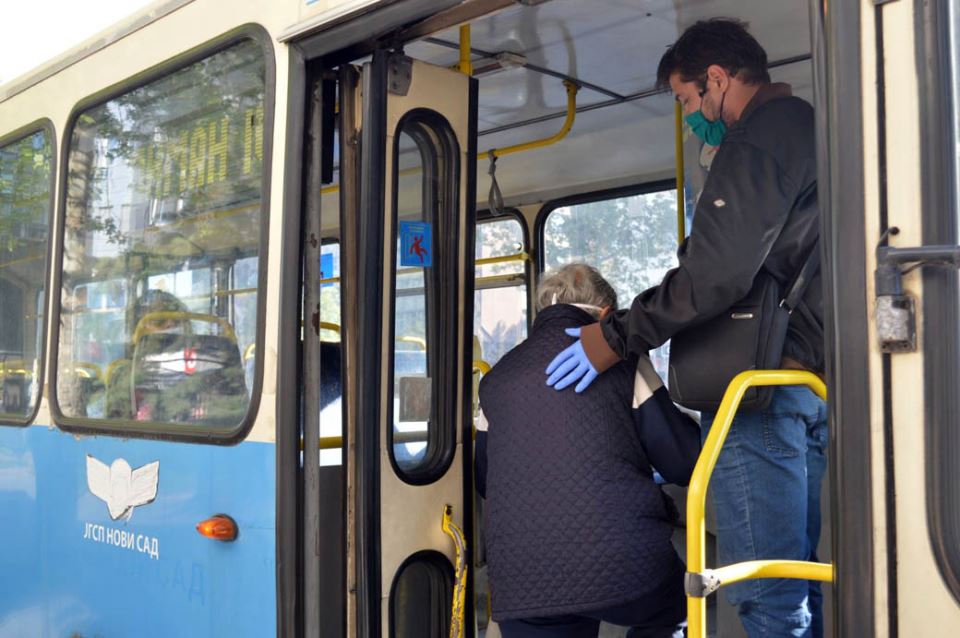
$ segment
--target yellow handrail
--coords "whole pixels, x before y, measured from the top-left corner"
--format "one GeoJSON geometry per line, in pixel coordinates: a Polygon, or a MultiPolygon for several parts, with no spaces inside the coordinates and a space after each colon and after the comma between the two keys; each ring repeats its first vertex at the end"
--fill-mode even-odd
{"type": "Polygon", "coordinates": [[[812,372],[796,370],[756,370],[741,373],[732,380],[725,393],[692,475],[687,494],[687,573],[688,638],[706,638],[706,596],[725,584],[749,578],[788,577],[832,581],[833,569],[831,565],[798,561],[755,561],[728,566],[715,570],[706,570],[705,510],[707,486],[723,445],[731,427],[735,413],[746,391],[753,386],[806,385],[824,401],[827,395],[825,383],[812,372]],[[691,587],[699,582],[699,587],[691,587]]]}
{"type": "Polygon", "coordinates": [[[474,359],[472,363],[474,373],[478,372],[482,375],[486,374],[491,370],[491,365],[485,361],[477,359],[474,359]]]}
{"type": "Polygon", "coordinates": [[[320,329],[333,331],[339,334],[341,331],[340,325],[331,322],[321,321],[319,325],[320,325],[320,329]]]}
{"type": "Polygon", "coordinates": [[[470,24],[464,24],[459,28],[460,43],[459,54],[460,52],[459,62],[456,67],[459,72],[471,77],[473,73],[473,68],[471,58],[471,32],[470,24]]]}
{"type": "Polygon", "coordinates": [[[111,384],[111,379],[114,373],[120,366],[125,365],[130,365],[130,359],[116,359],[111,362],[107,367],[104,379],[104,383],[111,384]]]}
{"type": "Polygon", "coordinates": [[[181,311],[159,311],[147,313],[139,320],[134,331],[133,339],[133,343],[136,344],[146,331],[148,325],[153,322],[172,320],[179,321],[200,321],[218,324],[222,329],[226,337],[235,343],[236,341],[236,335],[232,325],[224,319],[213,315],[181,311]]]}
{"type": "Polygon", "coordinates": [[[516,261],[523,262],[530,260],[529,254],[525,252],[516,253],[516,254],[501,256],[480,258],[475,260],[475,265],[480,266],[504,263],[512,262],[516,261]]]}
{"type": "Polygon", "coordinates": [[[554,144],[564,139],[571,129],[574,123],[576,115],[576,98],[579,88],[577,84],[568,80],[563,81],[567,94],[567,104],[566,119],[558,132],[552,136],[538,140],[518,144],[498,149],[494,149],[482,154],[478,154],[478,160],[489,157],[490,152],[497,158],[509,154],[526,151],[554,144]]]}
{"type": "Polygon", "coordinates": [[[75,373],[82,378],[102,379],[102,367],[94,363],[81,361],[74,361],[73,364],[75,373]]]}
{"type": "Polygon", "coordinates": [[[425,339],[419,337],[411,336],[398,336],[395,340],[399,343],[410,343],[418,346],[419,349],[425,351],[427,348],[427,344],[425,339]]]}
{"type": "MultiPolygon", "coordinates": [[[[500,148],[491,149],[486,152],[477,154],[477,162],[488,158],[491,153],[497,158],[510,154],[527,151],[554,144],[564,139],[572,128],[575,121],[577,107],[576,96],[579,90],[579,85],[569,80],[563,80],[567,95],[567,106],[565,120],[558,132],[551,136],[544,138],[500,148]]],[[[334,184],[320,189],[321,194],[326,194],[338,192],[340,188],[340,184],[334,184]]],[[[420,168],[414,167],[411,172],[415,172],[420,168]]],[[[404,175],[404,170],[399,173],[404,175]]]]}
{"type": "Polygon", "coordinates": [[[466,561],[467,547],[465,538],[461,528],[452,522],[452,509],[451,505],[445,505],[442,520],[442,529],[453,541],[455,548],[455,583],[452,607],[449,638],[462,638],[464,634],[464,622],[468,566],[466,561]]]}

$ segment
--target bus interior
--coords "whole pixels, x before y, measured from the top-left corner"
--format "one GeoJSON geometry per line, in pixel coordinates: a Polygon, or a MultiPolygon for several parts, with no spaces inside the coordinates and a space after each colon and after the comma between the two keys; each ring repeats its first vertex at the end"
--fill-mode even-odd
{"type": "MultiPolygon", "coordinates": [[[[758,3],[679,1],[648,2],[552,0],[519,2],[512,7],[405,40],[393,34],[378,45],[413,61],[414,83],[423,63],[446,71],[419,88],[437,105],[468,99],[464,71],[477,79],[475,153],[475,192],[476,227],[473,239],[472,352],[465,352],[474,373],[474,387],[480,375],[527,335],[535,314],[534,293],[539,274],[577,260],[593,265],[613,284],[622,308],[676,264],[676,246],[692,224],[696,198],[715,148],[706,147],[680,123],[672,95],[656,87],[656,70],[661,54],[694,21],[719,16],[742,19],[767,52],[772,80],[790,84],[794,94],[813,102],[809,3],[787,0],[758,3]]],[[[441,355],[455,351],[441,325],[457,313],[443,269],[455,270],[455,262],[442,263],[442,233],[454,233],[444,220],[443,130],[426,117],[398,123],[393,160],[396,222],[432,224],[436,254],[432,269],[410,267],[402,232],[393,227],[395,248],[387,234],[385,260],[396,259],[392,281],[384,281],[384,314],[392,317],[392,333],[385,333],[388,409],[389,466],[405,476],[403,482],[381,481],[381,499],[410,503],[409,483],[418,484],[417,469],[429,464],[434,442],[428,425],[436,378],[451,378],[441,355]]],[[[350,322],[340,300],[352,282],[341,274],[344,209],[341,181],[357,141],[344,128],[346,79],[373,59],[366,55],[314,70],[315,85],[338,97],[330,170],[320,184],[310,180],[305,190],[320,188],[320,338],[325,354],[320,395],[320,509],[345,510],[343,381],[337,359],[341,325],[350,322]]],[[[415,570],[404,562],[410,550],[383,541],[384,599],[396,600],[394,588],[409,588],[405,599],[421,601],[417,612],[389,614],[392,636],[416,636],[438,618],[425,612],[429,598],[431,566],[426,560],[415,570]],[[398,570],[392,589],[390,568],[398,570]]],[[[479,635],[498,636],[489,617],[482,544],[482,501],[474,495],[473,539],[472,592],[479,635]]],[[[347,608],[341,592],[321,584],[321,635],[335,635],[347,608]]],[[[322,563],[346,570],[343,519],[321,529],[322,563]]],[[[711,597],[711,636],[743,636],[735,611],[723,597],[711,597]]],[[[820,559],[830,561],[829,498],[825,497],[820,559]]],[[[669,343],[649,354],[665,380],[669,343]]],[[[667,486],[683,513],[684,489],[667,486]]],[[[605,625],[602,636],[621,636],[624,631],[605,625]]],[[[830,617],[830,590],[827,584],[825,616],[830,617]]],[[[682,527],[674,537],[682,556],[682,527]]]]}

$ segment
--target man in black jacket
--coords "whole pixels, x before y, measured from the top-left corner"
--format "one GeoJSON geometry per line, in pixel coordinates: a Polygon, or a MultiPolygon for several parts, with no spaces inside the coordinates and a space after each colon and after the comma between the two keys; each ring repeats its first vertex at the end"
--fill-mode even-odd
{"type": "MultiPolygon", "coordinates": [[[[580,338],[547,365],[548,384],[559,390],[575,383],[578,394],[616,362],[659,345],[678,333],[723,313],[746,295],[760,269],[772,274],[785,290],[817,242],[819,223],[816,192],[814,112],[808,103],[792,96],[788,85],[770,83],[766,53],[740,22],[719,19],[695,23],[665,52],[658,69],[658,84],[669,87],[682,106],[692,131],[713,145],[721,143],[696,208],[690,236],[679,250],[679,266],[666,274],[661,284],[636,296],[630,309],[569,333],[580,338]]],[[[826,414],[824,403],[805,388],[779,388],[768,410],[738,415],[710,482],[717,511],[720,559],[723,564],[761,558],[814,560],[820,532],[819,486],[825,468],[826,414]]],[[[819,585],[805,581],[755,580],[732,586],[728,591],[750,636],[821,636],[822,628],[819,585]]],[[[791,315],[781,366],[823,373],[822,294],[819,274],[806,289],[801,310],[791,315]]],[[[704,413],[701,425],[706,435],[714,416],[704,413]]]]}
{"type": "Polygon", "coordinates": [[[698,427],[674,407],[646,357],[624,361],[611,368],[586,397],[557,396],[542,383],[540,373],[559,345],[570,340],[563,330],[571,325],[587,325],[616,308],[616,293],[594,268],[574,263],[546,276],[538,289],[538,314],[529,338],[505,355],[483,379],[478,393],[488,432],[479,427],[477,442],[478,491],[486,495],[486,552],[491,584],[493,617],[500,625],[504,638],[596,637],[601,620],[631,627],[632,638],[665,638],[683,635],[679,625],[686,616],[683,588],[683,565],[670,542],[676,510],[654,481],[652,464],[668,481],[687,484],[699,451],[698,427]]]}

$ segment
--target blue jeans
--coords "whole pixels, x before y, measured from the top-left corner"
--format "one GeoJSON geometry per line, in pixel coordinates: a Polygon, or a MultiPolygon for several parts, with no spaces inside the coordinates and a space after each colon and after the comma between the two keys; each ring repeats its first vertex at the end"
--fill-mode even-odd
{"type": "MultiPolygon", "coordinates": [[[[719,565],[759,559],[815,560],[821,525],[820,499],[821,481],[825,470],[828,439],[826,404],[807,388],[799,386],[777,387],[771,405],[764,411],[738,414],[734,421],[720,455],[709,485],[716,509],[719,565]]],[[[788,579],[755,579],[729,586],[724,589],[730,602],[738,607],[738,614],[750,638],[781,636],[821,638],[823,634],[822,593],[818,582],[788,579]]],[[[714,414],[703,413],[701,423],[704,440],[713,422],[714,414]]]]}

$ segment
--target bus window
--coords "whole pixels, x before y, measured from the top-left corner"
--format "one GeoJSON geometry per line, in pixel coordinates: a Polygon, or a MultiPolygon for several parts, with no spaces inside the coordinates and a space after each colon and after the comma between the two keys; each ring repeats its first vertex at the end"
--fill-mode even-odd
{"type": "Polygon", "coordinates": [[[42,359],[46,268],[48,249],[48,232],[51,198],[51,144],[49,132],[41,130],[0,147],[0,422],[26,423],[37,408],[41,392],[40,363],[42,359]]]}
{"type": "MultiPolygon", "coordinates": [[[[342,439],[342,385],[340,340],[341,309],[340,294],[341,289],[340,276],[340,245],[338,241],[325,241],[321,244],[320,325],[321,353],[320,428],[321,441],[342,439]]],[[[320,466],[342,466],[342,447],[320,446],[320,466]]]]}
{"type": "Polygon", "coordinates": [[[396,139],[394,225],[396,251],[394,279],[392,358],[392,406],[391,457],[400,476],[411,482],[429,482],[450,462],[455,444],[455,381],[458,364],[456,321],[440,321],[440,317],[455,317],[457,288],[455,272],[458,166],[456,143],[445,121],[430,114],[422,119],[410,118],[402,122],[396,139]]]}
{"type": "Polygon", "coordinates": [[[231,434],[245,421],[255,381],[261,238],[261,192],[263,180],[265,67],[261,45],[244,40],[191,65],[83,111],[76,119],[69,140],[60,302],[55,409],[68,425],[87,424],[136,431],[171,431],[189,436],[194,425],[202,435],[231,434]]]}
{"type": "Polygon", "coordinates": [[[480,343],[480,358],[492,365],[527,336],[527,288],[526,269],[527,259],[524,230],[519,219],[511,216],[491,219],[477,223],[475,254],[477,262],[475,272],[474,315],[474,333],[480,343]]]}
{"type": "MultiPolygon", "coordinates": [[[[584,262],[598,269],[614,288],[621,308],[627,308],[638,293],[660,282],[665,272],[677,264],[676,189],[668,188],[608,198],[549,203],[544,209],[543,240],[544,268],[548,271],[572,262],[584,262]]],[[[655,368],[663,379],[667,379],[669,342],[649,353],[655,368]]]]}

